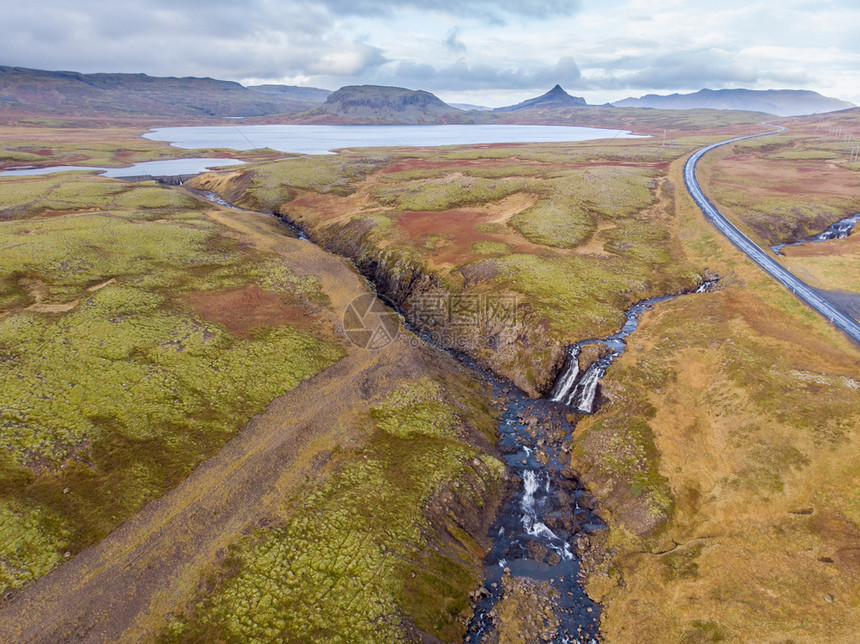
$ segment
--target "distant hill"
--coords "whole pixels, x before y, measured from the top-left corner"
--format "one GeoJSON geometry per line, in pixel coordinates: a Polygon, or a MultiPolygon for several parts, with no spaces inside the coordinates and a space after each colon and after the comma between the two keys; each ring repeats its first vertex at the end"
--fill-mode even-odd
{"type": "Polygon", "coordinates": [[[247,86],[248,89],[263,94],[310,104],[323,103],[330,94],[334,93],[330,90],[308,87],[271,84],[263,84],[265,85],[247,86]]]}
{"type": "Polygon", "coordinates": [[[689,94],[655,95],[651,94],[638,98],[627,98],[612,104],[619,107],[631,107],[680,110],[703,108],[727,110],[742,110],[762,112],[782,116],[792,116],[835,111],[855,107],[851,103],[824,96],[816,92],[807,90],[764,90],[730,89],[714,90],[704,89],[695,93],[689,94]]]}
{"type": "Polygon", "coordinates": [[[503,113],[529,109],[550,109],[583,106],[587,105],[585,99],[570,95],[557,84],[548,92],[538,97],[527,100],[512,106],[508,106],[494,109],[493,112],[503,113]]]}
{"type": "Polygon", "coordinates": [[[310,103],[253,91],[237,83],[206,78],[174,78],[154,77],[143,74],[117,74],[109,73],[87,74],[64,71],[46,71],[15,67],[0,66],[0,107],[33,113],[78,116],[134,117],[140,116],[178,118],[259,116],[299,111],[307,108],[310,103]]]}
{"type": "Polygon", "coordinates": [[[421,90],[415,91],[403,88],[366,85],[361,86],[346,86],[330,94],[322,105],[298,116],[303,121],[326,122],[420,124],[469,122],[468,113],[448,105],[431,93],[421,90]]]}

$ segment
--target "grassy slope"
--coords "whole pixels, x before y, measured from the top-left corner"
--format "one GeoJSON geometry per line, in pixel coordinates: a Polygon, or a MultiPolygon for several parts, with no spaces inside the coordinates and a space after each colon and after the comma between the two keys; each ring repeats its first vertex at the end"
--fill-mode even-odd
{"type": "Polygon", "coordinates": [[[372,158],[356,153],[345,157],[291,160],[202,177],[197,184],[220,192],[239,203],[271,209],[280,201],[280,212],[309,230],[314,239],[356,260],[364,270],[377,272],[377,285],[407,311],[414,305],[417,291],[446,294],[509,294],[519,299],[519,327],[493,351],[480,348],[479,341],[498,332],[487,326],[466,331],[473,353],[530,391],[545,389],[565,344],[582,338],[612,334],[623,321],[623,310],[638,299],[692,287],[701,274],[701,267],[683,261],[666,210],[674,198],[674,186],[665,182],[666,163],[710,137],[694,133],[674,147],[655,141],[617,141],[567,145],[501,146],[444,149],[437,151],[378,151],[372,158]]]}
{"type": "MultiPolygon", "coordinates": [[[[860,453],[860,384],[857,348],[752,266],[708,225],[687,198],[681,201],[679,234],[692,261],[705,261],[724,276],[722,291],[672,301],[647,314],[625,354],[604,381],[612,403],[581,425],[575,442],[574,461],[603,500],[603,509],[611,514],[610,559],[591,579],[590,590],[607,602],[602,625],[608,641],[708,642],[713,641],[852,641],[858,621],[860,565],[855,548],[860,531],[860,489],[855,466],[860,453]]],[[[680,161],[671,175],[680,179],[680,161]]]]}
{"type": "Polygon", "coordinates": [[[0,223],[0,294],[0,355],[3,363],[0,414],[4,451],[0,473],[3,545],[0,585],[13,589],[53,568],[65,551],[74,552],[97,541],[146,503],[174,485],[274,398],[338,359],[343,352],[322,325],[282,323],[272,318],[242,338],[200,316],[183,300],[187,295],[257,284],[285,314],[294,308],[305,309],[321,297],[312,279],[299,280],[264,253],[241,247],[203,214],[194,200],[153,184],[127,184],[88,176],[67,175],[51,178],[0,181],[0,198],[6,213],[15,212],[24,217],[0,223]]]}

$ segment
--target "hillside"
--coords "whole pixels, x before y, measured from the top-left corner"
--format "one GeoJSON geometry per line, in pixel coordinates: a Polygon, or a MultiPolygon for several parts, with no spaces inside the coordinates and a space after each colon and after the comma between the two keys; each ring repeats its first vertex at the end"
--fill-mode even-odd
{"type": "Polygon", "coordinates": [[[514,105],[494,109],[493,112],[510,112],[528,109],[548,109],[584,106],[588,105],[583,98],[573,96],[564,91],[557,83],[550,91],[538,97],[533,98],[514,105]]]}
{"type": "Polygon", "coordinates": [[[152,77],[145,74],[117,74],[109,73],[87,74],[64,71],[46,71],[16,67],[0,66],[0,108],[13,111],[25,111],[32,114],[51,114],[69,116],[96,116],[119,117],[144,116],[176,118],[258,116],[299,111],[308,108],[309,102],[254,91],[234,82],[203,78],[152,77]]]}
{"type": "Polygon", "coordinates": [[[709,109],[757,111],[782,116],[791,116],[829,112],[855,107],[851,103],[822,95],[816,92],[807,90],[767,90],[725,89],[719,90],[703,89],[692,94],[648,95],[637,98],[627,98],[612,104],[619,107],[629,107],[679,110],[705,108],[709,109]]]}

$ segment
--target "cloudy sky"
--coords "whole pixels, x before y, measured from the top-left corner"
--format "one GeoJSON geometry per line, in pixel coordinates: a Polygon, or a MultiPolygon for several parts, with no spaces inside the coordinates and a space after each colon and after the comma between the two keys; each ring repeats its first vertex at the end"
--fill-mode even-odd
{"type": "Polygon", "coordinates": [[[806,88],[860,104],[860,2],[851,0],[401,0],[0,0],[0,64],[56,70],[130,72],[177,76],[208,76],[248,83],[284,83],[336,89],[347,84],[384,84],[431,90],[445,100],[494,106],[510,104],[546,91],[556,83],[595,104],[651,92],[695,91],[703,87],[806,88]]]}

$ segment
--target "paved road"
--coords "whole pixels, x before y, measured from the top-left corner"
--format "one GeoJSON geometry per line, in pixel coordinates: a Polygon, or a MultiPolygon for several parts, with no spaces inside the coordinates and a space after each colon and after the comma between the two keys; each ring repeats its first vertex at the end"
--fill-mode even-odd
{"type": "Polygon", "coordinates": [[[697,163],[710,151],[718,147],[744,140],[773,134],[786,130],[781,126],[774,126],[778,129],[758,134],[735,138],[710,145],[699,150],[692,155],[685,164],[684,173],[685,184],[692,197],[708,219],[736,246],[752,260],[800,299],[824,317],[856,342],[860,343],[860,324],[840,311],[813,288],[799,279],[777,262],[726,218],[707,198],[696,180],[695,171],[697,163]]]}

